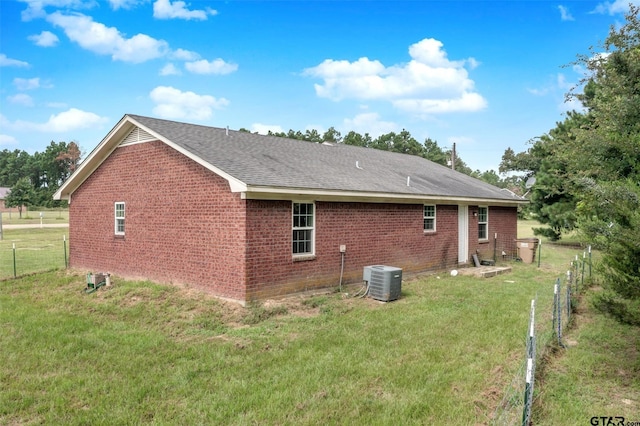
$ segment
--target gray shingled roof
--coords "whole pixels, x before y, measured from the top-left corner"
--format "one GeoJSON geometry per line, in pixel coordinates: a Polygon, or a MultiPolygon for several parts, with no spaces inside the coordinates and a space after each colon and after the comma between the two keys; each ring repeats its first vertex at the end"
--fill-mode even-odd
{"type": "Polygon", "coordinates": [[[525,200],[508,192],[420,157],[342,144],[320,144],[272,136],[268,136],[159,119],[129,114],[132,119],[217,168],[250,186],[254,186],[309,190],[351,191],[369,193],[379,193],[488,199],[521,202],[525,200]],[[407,187],[407,177],[411,179],[407,187]]]}

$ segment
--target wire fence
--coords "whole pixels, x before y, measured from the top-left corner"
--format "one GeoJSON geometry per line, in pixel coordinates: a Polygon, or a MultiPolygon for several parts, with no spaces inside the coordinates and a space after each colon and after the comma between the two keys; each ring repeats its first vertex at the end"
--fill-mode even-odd
{"type": "Polygon", "coordinates": [[[40,238],[37,240],[21,239],[14,241],[9,241],[5,240],[0,242],[0,280],[14,278],[34,273],[64,268],[68,267],[68,243],[66,235],[58,235],[53,238],[40,238]]]}
{"type": "Polygon", "coordinates": [[[563,333],[571,326],[572,314],[576,309],[579,296],[585,285],[585,278],[590,281],[592,270],[592,255],[590,245],[581,258],[577,255],[572,261],[564,279],[564,288],[562,278],[557,278],[554,287],[553,302],[550,313],[544,306],[539,306],[537,297],[531,301],[529,320],[525,344],[525,349],[522,360],[510,383],[505,390],[503,398],[496,410],[493,417],[493,425],[517,425],[528,426],[532,424],[532,415],[536,396],[535,389],[536,371],[550,353],[559,348],[567,348],[563,339],[563,333]]]}

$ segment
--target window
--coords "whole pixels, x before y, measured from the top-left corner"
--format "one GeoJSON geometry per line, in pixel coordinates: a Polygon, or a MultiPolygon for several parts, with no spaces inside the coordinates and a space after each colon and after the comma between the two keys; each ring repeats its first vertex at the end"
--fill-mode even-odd
{"type": "Polygon", "coordinates": [[[478,207],[478,236],[479,240],[488,240],[488,207],[478,207]]]}
{"type": "Polygon", "coordinates": [[[424,219],[424,231],[430,231],[432,232],[436,230],[436,205],[424,205],[423,215],[424,219]]]}
{"type": "Polygon", "coordinates": [[[292,233],[293,255],[314,254],[314,203],[297,203],[293,202],[293,220],[292,233]]]}
{"type": "Polygon", "coordinates": [[[115,202],[115,235],[125,235],[125,202],[115,202]]]}

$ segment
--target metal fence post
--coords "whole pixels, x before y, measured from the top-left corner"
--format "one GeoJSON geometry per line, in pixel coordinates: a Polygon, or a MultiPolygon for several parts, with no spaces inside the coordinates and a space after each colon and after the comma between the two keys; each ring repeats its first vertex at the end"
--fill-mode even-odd
{"type": "Polygon", "coordinates": [[[556,326],[554,332],[556,332],[558,343],[559,346],[563,347],[562,340],[561,342],[562,336],[562,312],[560,290],[560,278],[557,278],[556,283],[554,287],[554,304],[555,320],[556,326]]]}
{"type": "Polygon", "coordinates": [[[552,332],[555,336],[557,328],[557,285],[558,284],[554,285],[553,305],[552,312],[552,332]]]}
{"type": "Polygon", "coordinates": [[[63,235],[63,244],[64,256],[64,260],[65,270],[68,266],[67,251],[66,239],[66,235],[63,235]]]}
{"type": "Polygon", "coordinates": [[[584,284],[585,266],[586,256],[586,252],[583,252],[582,266],[581,283],[582,287],[584,284]]]}
{"type": "Polygon", "coordinates": [[[578,255],[575,255],[574,271],[575,271],[574,275],[575,283],[575,289],[576,293],[578,292],[580,287],[579,284],[578,275],[579,277],[579,259],[578,255]]]}
{"type": "Polygon", "coordinates": [[[591,278],[592,274],[592,256],[591,245],[588,246],[589,262],[589,278],[591,278]]]}
{"type": "Polygon", "coordinates": [[[566,298],[566,302],[567,324],[570,322],[572,305],[571,300],[571,272],[567,270],[567,283],[566,298]]]}
{"type": "Polygon", "coordinates": [[[535,299],[531,301],[531,308],[530,319],[529,334],[527,344],[527,366],[525,380],[526,378],[524,400],[524,406],[522,420],[522,426],[528,426],[530,421],[534,387],[535,373],[535,299]]]}
{"type": "Polygon", "coordinates": [[[18,277],[17,276],[16,265],[16,250],[15,243],[12,243],[13,261],[13,266],[14,278],[18,277]]]}

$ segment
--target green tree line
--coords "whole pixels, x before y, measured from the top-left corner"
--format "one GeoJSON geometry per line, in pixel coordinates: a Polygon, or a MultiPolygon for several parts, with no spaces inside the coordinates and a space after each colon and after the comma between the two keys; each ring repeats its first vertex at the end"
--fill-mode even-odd
{"type": "Polygon", "coordinates": [[[52,141],[43,152],[37,152],[30,154],[23,150],[15,150],[11,151],[7,149],[0,151],[0,186],[11,188],[5,202],[9,207],[18,207],[21,215],[23,206],[53,207],[66,206],[66,201],[55,201],[52,197],[54,193],[76,168],[80,160],[81,154],[79,147],[75,142],[56,142],[52,141]]]}
{"type": "Polygon", "coordinates": [[[583,239],[603,251],[603,259],[599,266],[605,289],[595,300],[596,306],[626,322],[640,325],[640,33],[639,7],[631,5],[623,26],[611,26],[607,37],[598,50],[590,47],[589,54],[579,55],[573,64],[587,71],[585,78],[567,94],[567,99],[581,101],[584,111],[573,111],[547,133],[532,140],[529,149],[519,153],[507,148],[500,164],[500,172],[519,172],[522,179],[530,183],[531,212],[545,227],[537,229],[536,233],[558,240],[567,231],[577,230],[583,239]]]}

